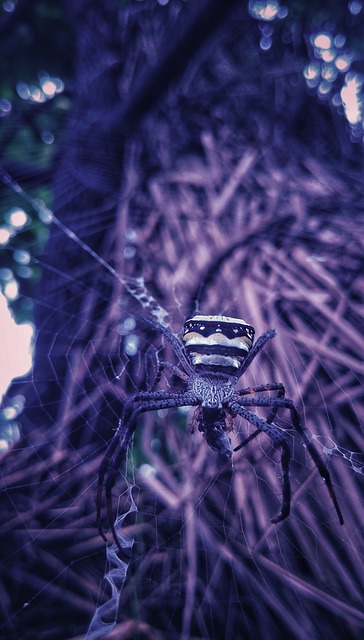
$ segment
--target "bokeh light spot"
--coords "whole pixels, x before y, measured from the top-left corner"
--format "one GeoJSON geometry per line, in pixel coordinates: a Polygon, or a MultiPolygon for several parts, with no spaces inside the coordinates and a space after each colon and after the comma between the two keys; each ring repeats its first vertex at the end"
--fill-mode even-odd
{"type": "Polygon", "coordinates": [[[7,227],[3,227],[5,226],[1,227],[0,228],[0,245],[6,245],[8,242],[12,234],[11,230],[7,227]]]}
{"type": "Polygon", "coordinates": [[[328,81],[329,82],[334,82],[336,79],[338,75],[338,71],[336,67],[334,65],[330,64],[324,64],[322,67],[321,71],[321,75],[323,79],[328,81]]]}
{"type": "Polygon", "coordinates": [[[57,88],[56,85],[53,80],[49,79],[48,79],[41,83],[41,87],[44,94],[48,97],[53,97],[56,92],[57,88]]]}
{"type": "Polygon", "coordinates": [[[22,81],[17,83],[16,88],[18,94],[20,98],[24,99],[28,99],[30,96],[30,91],[28,86],[24,81],[23,83],[22,81]]]}
{"type": "Polygon", "coordinates": [[[339,34],[334,37],[334,44],[336,48],[341,48],[345,45],[346,41],[346,37],[342,34],[339,34]]]}
{"type": "Polygon", "coordinates": [[[336,56],[335,65],[340,72],[344,72],[348,71],[351,65],[352,57],[347,54],[336,56]]]}
{"type": "Polygon", "coordinates": [[[19,294],[19,289],[17,281],[13,278],[11,281],[7,283],[4,287],[4,294],[8,300],[12,301],[16,300],[19,294]]]}
{"type": "Polygon", "coordinates": [[[275,1],[267,1],[251,0],[248,5],[250,14],[253,17],[257,19],[269,21],[273,20],[277,17],[279,9],[279,3],[275,1]]]}
{"type": "Polygon", "coordinates": [[[23,228],[27,223],[29,219],[28,215],[26,213],[23,209],[19,208],[14,208],[7,214],[6,218],[8,223],[13,227],[19,229],[23,228]]]}
{"type": "Polygon", "coordinates": [[[11,13],[15,10],[16,6],[16,2],[12,0],[5,0],[2,5],[5,12],[6,11],[7,13],[11,13]]]}
{"type": "Polygon", "coordinates": [[[26,251],[22,249],[19,249],[14,252],[13,256],[15,261],[22,265],[26,265],[30,263],[31,258],[30,254],[26,251]]]}
{"type": "Polygon", "coordinates": [[[54,135],[49,131],[43,131],[41,134],[41,138],[44,143],[47,144],[53,144],[54,140],[54,135]]]}
{"type": "Polygon", "coordinates": [[[64,90],[64,83],[59,77],[50,77],[46,71],[38,72],[39,86],[36,84],[28,84],[23,81],[17,83],[16,88],[18,95],[23,99],[35,103],[41,103],[53,99],[58,94],[62,93],[64,90]]]}
{"type": "Polygon", "coordinates": [[[330,93],[331,89],[331,85],[328,81],[324,80],[323,81],[319,83],[318,90],[319,97],[325,97],[330,93]]]}
{"type": "Polygon", "coordinates": [[[322,50],[321,55],[322,59],[326,62],[330,62],[334,61],[336,56],[336,52],[335,49],[329,49],[325,50],[322,50]]]}
{"type": "Polygon", "coordinates": [[[307,81],[311,81],[319,78],[320,76],[320,65],[317,63],[310,63],[310,64],[306,66],[303,72],[304,76],[307,81]]]}
{"type": "Polygon", "coordinates": [[[352,15],[357,15],[361,12],[362,8],[362,2],[361,2],[354,0],[350,2],[349,3],[348,8],[352,15]]]}
{"type": "Polygon", "coordinates": [[[129,334],[127,337],[126,335],[124,349],[126,355],[133,356],[138,352],[139,346],[139,338],[137,335],[133,334],[129,334]]]}
{"type": "Polygon", "coordinates": [[[0,102],[0,117],[3,117],[9,115],[12,109],[12,106],[10,101],[6,99],[1,99],[0,102]]]}
{"type": "Polygon", "coordinates": [[[346,76],[344,85],[341,90],[341,97],[344,107],[346,117],[351,125],[358,125],[362,118],[362,100],[360,93],[363,83],[362,77],[357,74],[349,72],[346,76]]]}
{"type": "Polygon", "coordinates": [[[265,51],[269,50],[272,45],[272,41],[271,37],[267,36],[263,36],[261,39],[259,44],[260,44],[261,49],[265,51]]]}
{"type": "Polygon", "coordinates": [[[136,326],[136,322],[134,317],[132,316],[127,316],[120,325],[119,325],[117,330],[120,335],[127,335],[129,332],[134,330],[136,326]]]}
{"type": "Polygon", "coordinates": [[[333,45],[333,39],[331,35],[331,34],[324,32],[319,32],[321,33],[314,34],[312,37],[312,42],[314,46],[318,49],[325,49],[323,50],[331,49],[333,45]]]}

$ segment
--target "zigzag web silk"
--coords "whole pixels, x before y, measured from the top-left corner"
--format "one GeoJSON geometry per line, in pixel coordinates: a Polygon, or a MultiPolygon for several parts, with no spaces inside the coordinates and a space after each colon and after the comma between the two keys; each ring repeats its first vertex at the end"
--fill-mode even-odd
{"type": "MultiPolygon", "coordinates": [[[[11,189],[31,205],[43,221],[55,224],[69,238],[88,254],[123,285],[125,289],[141,306],[146,312],[151,314],[160,325],[169,326],[168,313],[147,290],[143,278],[124,277],[56,217],[44,202],[29,195],[4,169],[0,167],[0,176],[5,185],[11,189]]],[[[104,578],[109,587],[110,597],[106,602],[96,608],[86,636],[86,640],[95,640],[107,636],[115,626],[119,602],[127,574],[128,562],[119,558],[117,546],[113,542],[106,545],[106,568],[104,578]]],[[[364,475],[364,464],[362,455],[348,450],[336,444],[333,440],[322,442],[319,435],[312,435],[323,453],[328,457],[338,455],[348,462],[354,472],[364,475]]],[[[132,536],[123,533],[123,524],[128,515],[136,511],[136,506],[132,495],[133,483],[133,474],[131,473],[131,480],[127,482],[126,493],[130,508],[116,518],[115,527],[121,547],[129,558],[134,542],[132,536]]]]}

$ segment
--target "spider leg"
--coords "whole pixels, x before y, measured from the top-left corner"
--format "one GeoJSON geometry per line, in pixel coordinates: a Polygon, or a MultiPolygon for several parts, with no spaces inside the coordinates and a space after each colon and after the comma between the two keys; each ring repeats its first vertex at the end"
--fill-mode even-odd
{"type": "Polygon", "coordinates": [[[285,398],[273,398],[262,397],[258,398],[242,398],[237,401],[245,405],[270,407],[274,409],[285,408],[290,411],[292,425],[299,434],[305,445],[327,487],[330,497],[335,508],[340,524],[344,524],[342,513],[333,487],[330,474],[313,443],[309,438],[306,430],[302,423],[296,407],[292,400],[285,398]]]}
{"type": "Polygon", "coordinates": [[[184,345],[176,335],[172,333],[170,329],[166,326],[160,324],[150,318],[140,316],[140,318],[143,322],[151,327],[156,331],[163,334],[171,345],[180,362],[183,366],[186,372],[194,373],[193,367],[192,367],[188,357],[185,350],[184,345]]]}
{"type": "Polygon", "coordinates": [[[119,434],[121,430],[122,422],[123,421],[119,420],[119,425],[117,430],[110,442],[108,446],[99,468],[98,484],[97,488],[96,507],[96,518],[97,526],[100,536],[106,541],[108,541],[103,531],[102,526],[101,518],[102,498],[102,494],[104,486],[104,479],[107,472],[110,466],[110,462],[115,451],[119,443],[119,434]]]}
{"type": "Polygon", "coordinates": [[[197,404],[197,399],[190,393],[173,394],[165,392],[141,392],[136,394],[126,403],[118,429],[110,443],[100,466],[97,495],[97,523],[99,532],[103,539],[107,540],[102,528],[101,519],[101,506],[103,487],[105,491],[105,495],[109,525],[113,539],[119,550],[123,553],[115,528],[112,507],[112,490],[121,467],[125,462],[129,446],[131,442],[137,425],[137,421],[140,413],[149,411],[182,406],[192,406],[197,404]],[[143,403],[135,407],[136,402],[143,403]]]}
{"type": "MultiPolygon", "coordinates": [[[[139,400],[143,400],[147,402],[153,399],[163,399],[172,395],[164,392],[155,393],[147,392],[140,392],[131,397],[125,404],[121,418],[117,430],[109,443],[99,468],[96,504],[96,519],[98,530],[102,538],[106,541],[108,541],[102,529],[101,517],[102,497],[105,476],[110,468],[110,464],[116,450],[120,448],[127,434],[126,427],[129,422],[129,418],[132,412],[134,403],[139,400]]],[[[131,434],[125,451],[127,451],[132,434],[131,434]]]]}
{"type": "MultiPolygon", "coordinates": [[[[285,388],[282,383],[266,383],[268,384],[259,385],[237,391],[237,394],[240,396],[257,393],[271,391],[277,391],[277,397],[281,398],[285,396],[285,388]]],[[[250,435],[235,448],[234,452],[238,451],[245,446],[257,436],[261,433],[261,429],[258,429],[250,435]]],[[[266,420],[268,424],[272,423],[278,411],[279,407],[273,407],[266,420]]]]}
{"type": "Polygon", "coordinates": [[[163,363],[162,361],[160,365],[162,374],[163,370],[167,368],[178,377],[182,380],[186,382],[188,381],[189,377],[186,373],[185,373],[178,367],[172,363],[168,361],[164,361],[163,363]]]}
{"type": "Polygon", "coordinates": [[[189,376],[176,366],[168,361],[160,361],[156,370],[153,382],[148,387],[148,391],[153,392],[156,390],[161,379],[161,377],[165,369],[169,369],[174,374],[185,382],[189,381],[188,380],[189,376]]]}
{"type": "MultiPolygon", "coordinates": [[[[129,447],[133,437],[136,425],[136,417],[134,422],[131,419],[125,427],[122,438],[119,442],[116,451],[115,456],[113,460],[105,482],[105,494],[108,519],[109,524],[113,539],[120,551],[124,553],[119,541],[115,528],[112,506],[112,489],[115,484],[117,475],[120,471],[120,468],[125,461],[129,447]]],[[[105,541],[107,541],[107,539],[101,528],[101,534],[105,541]]]]}
{"type": "MultiPolygon", "coordinates": [[[[237,378],[241,377],[251,364],[254,359],[261,351],[269,340],[273,339],[276,335],[276,331],[274,329],[270,329],[260,336],[254,344],[248,355],[241,365],[237,372],[237,378]]],[[[260,385],[238,391],[238,395],[240,396],[252,393],[278,390],[278,397],[283,397],[285,394],[284,386],[280,383],[270,383],[272,384],[260,385]]],[[[238,451],[256,437],[262,430],[258,429],[233,450],[238,451]]],[[[273,421],[278,409],[276,410],[272,410],[272,414],[268,415],[267,421],[269,425],[273,421]]]]}
{"type": "Polygon", "coordinates": [[[189,426],[189,430],[191,434],[193,434],[198,426],[198,423],[199,415],[202,410],[201,406],[197,406],[193,414],[192,420],[189,426]]]}
{"type": "Polygon", "coordinates": [[[250,442],[263,431],[259,428],[257,429],[245,439],[237,446],[233,449],[233,452],[237,452],[238,451],[248,444],[250,442]]]}
{"type": "Polygon", "coordinates": [[[240,396],[270,391],[278,391],[278,396],[285,394],[285,386],[281,383],[266,383],[268,384],[263,384],[251,387],[240,389],[236,391],[237,395],[240,396]]]}
{"type": "Polygon", "coordinates": [[[273,339],[276,335],[276,331],[274,329],[270,329],[260,336],[254,344],[252,348],[247,356],[240,366],[236,374],[237,378],[241,377],[241,376],[247,369],[251,364],[254,359],[261,351],[269,340],[273,339]]]}
{"type": "Polygon", "coordinates": [[[233,401],[228,403],[228,409],[244,418],[254,426],[258,427],[257,431],[252,434],[251,439],[259,433],[263,431],[270,437],[273,442],[281,447],[282,486],[282,503],[280,512],[275,517],[271,519],[271,522],[276,524],[286,518],[290,514],[291,496],[291,489],[289,476],[290,450],[284,435],[279,430],[257,415],[247,410],[236,402],[233,401]]]}

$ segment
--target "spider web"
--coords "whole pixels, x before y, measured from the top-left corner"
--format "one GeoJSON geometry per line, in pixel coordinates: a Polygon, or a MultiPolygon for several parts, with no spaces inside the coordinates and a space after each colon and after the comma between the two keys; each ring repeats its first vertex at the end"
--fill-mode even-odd
{"type": "MultiPolygon", "coordinates": [[[[223,606],[243,608],[238,583],[240,568],[235,562],[236,554],[242,559],[254,586],[257,580],[271,593],[271,605],[278,614],[279,606],[271,587],[271,575],[275,577],[279,566],[280,580],[291,581],[296,600],[304,605],[308,587],[304,578],[294,574],[286,558],[287,548],[316,548],[322,527],[333,539],[324,543],[312,558],[307,550],[306,561],[320,566],[321,586],[315,589],[311,584],[309,597],[316,603],[339,606],[341,615],[346,616],[350,610],[342,602],[339,587],[333,588],[325,568],[329,557],[332,562],[333,546],[339,543],[349,552],[354,548],[336,525],[332,505],[299,440],[292,431],[287,416],[276,423],[287,432],[294,459],[292,474],[294,505],[289,524],[278,528],[269,521],[279,503],[279,458],[269,442],[262,440],[234,457],[232,468],[228,468],[201,440],[200,434],[187,435],[186,428],[190,419],[184,411],[170,411],[145,416],[137,435],[137,450],[142,452],[142,461],[132,455],[130,476],[121,475],[120,504],[116,525],[122,547],[131,550],[136,531],[153,523],[156,538],[144,544],[137,539],[129,582],[134,585],[140,565],[147,564],[144,585],[161,585],[160,564],[166,564],[166,556],[187,550],[187,587],[179,580],[173,587],[174,598],[186,598],[181,630],[186,634],[193,624],[190,604],[196,596],[198,555],[206,555],[216,543],[223,562],[230,567],[235,586],[223,606]],[[130,519],[137,509],[132,493],[139,486],[138,519],[130,524],[130,519]],[[331,527],[338,530],[333,537],[331,527]],[[136,471],[136,486],[132,475],[136,471]]],[[[289,394],[302,408],[316,443],[334,474],[340,461],[340,475],[335,478],[336,489],[346,488],[347,495],[355,495],[355,477],[363,473],[363,456],[338,444],[332,424],[338,421],[330,400],[334,391],[322,383],[325,356],[314,353],[309,343],[310,362],[290,335],[290,342],[279,339],[248,373],[244,384],[258,384],[262,381],[278,379],[276,369],[280,370],[279,379],[288,380],[289,394]]],[[[90,626],[88,638],[103,637],[115,626],[120,599],[125,603],[131,596],[127,580],[129,561],[121,560],[114,544],[108,544],[104,591],[90,626]]],[[[17,183],[6,176],[6,183],[26,199],[42,217],[50,217],[66,236],[97,264],[97,269],[106,271],[126,289],[130,298],[138,302],[144,312],[164,323],[168,314],[148,291],[142,278],[124,278],[65,226],[41,203],[25,193],[17,183]]],[[[137,335],[135,326],[124,310],[124,323],[119,340],[125,340],[121,370],[114,369],[114,379],[119,381],[127,379],[131,392],[139,387],[128,371],[128,364],[138,359],[136,378],[151,352],[141,354],[141,346],[130,353],[131,337],[137,335]]],[[[348,393],[344,375],[332,382],[337,397],[340,393],[354,412],[355,392],[348,393]]],[[[244,286],[246,307],[261,308],[256,299],[256,288],[244,286]]],[[[247,425],[237,421],[236,433],[232,437],[236,444],[250,433],[247,425]]],[[[168,345],[150,335],[148,340],[155,343],[153,355],[162,358],[168,345]]],[[[352,512],[349,516],[349,526],[355,538],[359,531],[352,512]]],[[[207,599],[210,616],[216,603],[213,597],[207,599]]],[[[43,589],[31,598],[28,606],[33,606],[43,589]]],[[[53,478],[58,484],[64,473],[72,472],[73,467],[53,478]]],[[[318,346],[324,355],[328,337],[318,346]]],[[[208,579],[213,594],[215,579],[212,574],[208,579]]],[[[361,619],[360,612],[351,610],[359,625],[361,619]]],[[[85,488],[92,496],[94,483],[90,478],[90,485],[85,488]]],[[[168,388],[172,382],[166,375],[162,382],[168,388]]],[[[64,273],[63,287],[68,287],[68,274],[64,273]]],[[[294,620],[292,616],[287,625],[293,630],[294,620]]],[[[44,531],[51,530],[53,523],[48,523],[44,531]]],[[[78,464],[87,464],[88,455],[78,464]]],[[[29,444],[36,452],[37,442],[29,444]]],[[[332,357],[342,361],[340,353],[332,357]]],[[[177,312],[181,314],[181,305],[177,304],[177,312]]],[[[280,266],[276,256],[275,269],[280,266]]],[[[357,495],[359,514],[361,505],[357,495]]],[[[63,512],[72,508],[70,503],[63,512]]],[[[360,438],[356,445],[360,451],[360,438]]]]}
{"type": "MultiPolygon", "coordinates": [[[[30,380],[15,383],[12,392],[27,399],[20,418],[23,437],[4,460],[3,558],[2,563],[4,626],[8,637],[39,638],[68,638],[87,637],[230,638],[276,637],[320,638],[324,627],[328,636],[358,636],[363,629],[362,430],[362,344],[363,324],[361,178],[347,177],[296,147],[295,161],[286,159],[286,141],[279,138],[272,151],[272,131],[263,132],[264,118],[255,111],[247,129],[259,124],[255,140],[220,104],[211,120],[197,102],[181,116],[172,96],[167,110],[146,125],[145,143],[137,142],[127,147],[117,185],[111,179],[113,161],[104,145],[101,163],[107,182],[106,198],[81,200],[89,190],[94,195],[95,174],[85,172],[90,151],[77,144],[77,162],[65,160],[58,175],[54,213],[5,171],[2,176],[8,188],[27,201],[31,213],[52,224],[49,246],[37,260],[43,274],[40,290],[30,294],[38,310],[36,363],[30,380]],[[292,451],[292,514],[278,526],[269,521],[278,511],[281,495],[279,454],[268,439],[260,435],[227,464],[209,449],[199,433],[190,434],[191,411],[175,410],[146,413],[140,420],[126,470],[122,469],[113,496],[118,532],[127,557],[121,560],[111,542],[106,546],[96,531],[95,502],[97,472],[105,447],[116,430],[124,402],[135,390],[149,387],[159,361],[175,359],[167,342],[140,323],[139,315],[149,315],[179,333],[185,318],[195,311],[243,317],[254,325],[258,335],[271,326],[279,334],[244,376],[243,386],[281,380],[287,387],[287,395],[296,402],[323,459],[328,464],[346,522],[340,528],[325,487],[284,411],[274,422],[285,431],[292,451]],[[79,184],[75,199],[72,171],[76,167],[79,184]]],[[[212,85],[206,72],[201,85],[210,98],[226,56],[220,55],[212,85]]],[[[232,439],[235,446],[252,431],[244,421],[237,419],[232,439]]],[[[193,68],[186,83],[193,96],[202,79],[193,68]]],[[[176,388],[179,383],[167,372],[159,382],[162,389],[176,388]]],[[[243,98],[239,85],[233,97],[243,98]]]]}

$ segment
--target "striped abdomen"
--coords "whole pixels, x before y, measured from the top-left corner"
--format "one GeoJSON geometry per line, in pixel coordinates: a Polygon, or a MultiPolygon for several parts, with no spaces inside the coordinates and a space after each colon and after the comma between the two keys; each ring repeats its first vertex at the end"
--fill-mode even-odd
{"type": "Polygon", "coordinates": [[[254,336],[254,328],[241,319],[227,317],[219,315],[196,315],[185,322],[183,340],[192,363],[197,371],[218,372],[234,375],[252,347],[254,336]]]}

